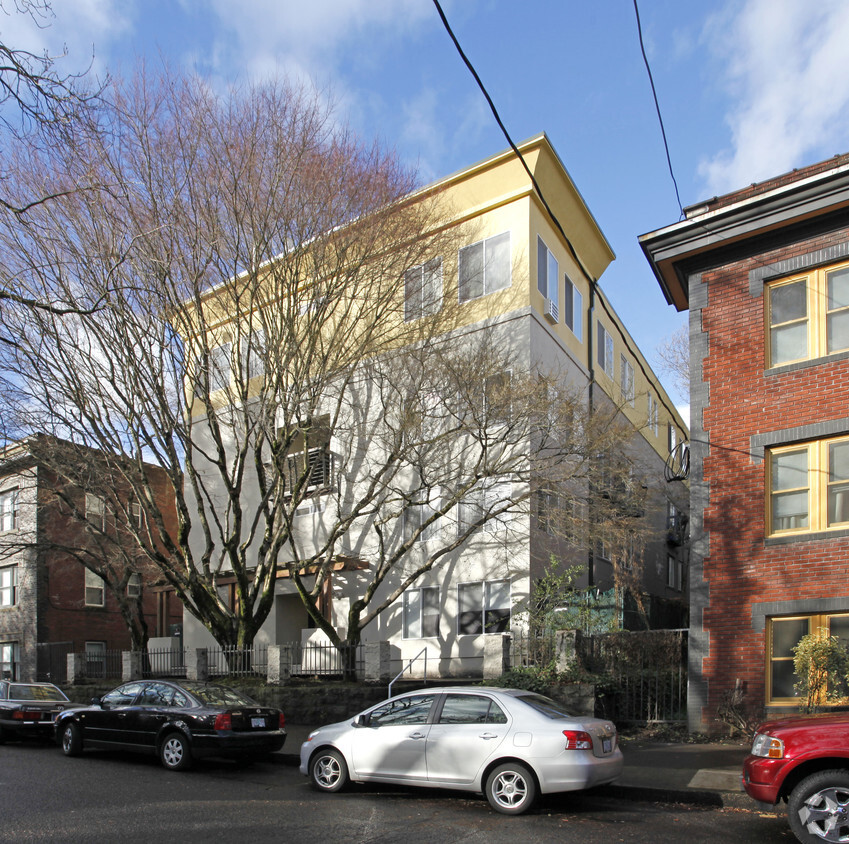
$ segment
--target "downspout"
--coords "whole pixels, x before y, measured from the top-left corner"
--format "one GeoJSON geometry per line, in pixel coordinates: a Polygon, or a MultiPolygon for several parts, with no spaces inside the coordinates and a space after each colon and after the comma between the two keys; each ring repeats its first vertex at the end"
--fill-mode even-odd
{"type": "MultiPolygon", "coordinates": [[[[590,279],[587,325],[588,375],[588,408],[590,421],[592,419],[594,408],[594,395],[595,373],[593,335],[596,285],[594,281],[590,279]]],[[[594,568],[594,545],[590,541],[587,553],[588,590],[595,585],[594,568]]],[[[588,526],[592,525],[593,514],[592,509],[592,490],[588,500],[588,526]]]]}

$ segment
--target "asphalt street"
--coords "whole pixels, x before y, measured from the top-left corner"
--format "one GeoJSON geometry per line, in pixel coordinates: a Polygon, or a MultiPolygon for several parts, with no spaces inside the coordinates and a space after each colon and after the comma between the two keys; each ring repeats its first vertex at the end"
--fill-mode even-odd
{"type": "Polygon", "coordinates": [[[315,792],[294,766],[265,763],[244,767],[231,762],[204,761],[185,774],[168,772],[154,758],[87,750],[80,758],[67,758],[50,745],[27,742],[0,746],[0,842],[46,842],[50,844],[173,841],[189,844],[218,841],[284,844],[306,842],[361,842],[365,844],[431,844],[435,842],[505,844],[548,842],[647,842],[701,842],[763,844],[794,840],[783,817],[742,809],[716,808],[615,799],[590,792],[548,796],[529,814],[513,818],[493,813],[483,797],[440,790],[420,790],[382,786],[357,786],[333,796],[315,792]]]}

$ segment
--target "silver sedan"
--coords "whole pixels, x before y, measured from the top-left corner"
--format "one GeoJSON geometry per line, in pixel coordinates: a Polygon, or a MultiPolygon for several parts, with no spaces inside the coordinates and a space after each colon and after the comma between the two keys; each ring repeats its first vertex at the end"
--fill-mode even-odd
{"type": "Polygon", "coordinates": [[[322,727],[310,734],[300,750],[300,769],[320,791],[337,792],[349,782],[380,782],[484,792],[494,810],[507,814],[519,814],[530,809],[539,794],[578,790],[611,782],[619,776],[624,765],[615,727],[610,721],[572,715],[558,703],[542,695],[522,690],[476,687],[451,687],[419,690],[394,697],[346,721],[322,727]]]}

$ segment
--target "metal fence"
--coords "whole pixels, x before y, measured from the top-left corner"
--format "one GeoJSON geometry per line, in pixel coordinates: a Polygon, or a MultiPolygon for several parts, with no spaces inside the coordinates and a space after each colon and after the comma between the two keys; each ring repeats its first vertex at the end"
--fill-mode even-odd
{"type": "Polygon", "coordinates": [[[264,677],[267,673],[268,659],[268,645],[256,645],[250,648],[244,648],[216,646],[207,648],[208,672],[210,677],[233,676],[249,676],[260,675],[264,677]]]}
{"type": "Polygon", "coordinates": [[[290,643],[293,649],[293,655],[292,674],[303,676],[337,676],[348,673],[355,672],[356,676],[362,676],[365,665],[363,646],[344,646],[341,650],[331,643],[311,642],[305,644],[298,642],[290,643]]]}
{"type": "Polygon", "coordinates": [[[687,630],[657,631],[629,632],[625,631],[579,638],[578,650],[584,669],[602,677],[601,689],[597,688],[597,701],[603,715],[621,723],[685,722],[687,705],[687,630]]]}
{"type": "Polygon", "coordinates": [[[119,650],[106,650],[101,652],[86,652],[84,673],[87,678],[94,679],[121,679],[123,670],[123,652],[119,650]]]}
{"type": "Polygon", "coordinates": [[[155,678],[186,678],[186,668],[185,649],[163,648],[161,649],[150,649],[141,654],[142,677],[146,679],[155,678]]]}
{"type": "Polygon", "coordinates": [[[36,647],[37,659],[36,677],[37,681],[45,681],[63,685],[67,680],[67,655],[73,652],[73,641],[52,643],[38,643],[36,647]]]}

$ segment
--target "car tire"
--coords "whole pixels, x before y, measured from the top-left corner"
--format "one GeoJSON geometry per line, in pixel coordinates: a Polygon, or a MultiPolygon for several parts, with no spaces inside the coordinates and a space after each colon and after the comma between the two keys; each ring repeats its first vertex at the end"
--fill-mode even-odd
{"type": "Polygon", "coordinates": [[[67,756],[72,757],[81,755],[83,745],[81,732],[78,726],[73,723],[68,723],[63,726],[60,738],[60,742],[63,753],[67,756]]]}
{"type": "Polygon", "coordinates": [[[348,783],[349,779],[347,765],[343,756],[339,751],[328,748],[319,751],[313,756],[310,762],[310,776],[314,787],[323,792],[336,792],[342,790],[348,783]]]}
{"type": "Polygon", "coordinates": [[[504,814],[517,815],[528,811],[536,801],[537,793],[537,786],[534,777],[528,768],[524,764],[511,762],[502,764],[491,771],[486,780],[485,793],[490,805],[497,811],[504,814]]]}
{"type": "Polygon", "coordinates": [[[845,840],[849,833],[849,771],[838,769],[817,772],[800,781],[793,789],[789,797],[787,809],[788,819],[792,830],[797,839],[804,844],[845,840]]]}
{"type": "Polygon", "coordinates": [[[189,741],[185,735],[179,732],[171,732],[164,737],[160,746],[160,761],[166,769],[174,771],[184,771],[191,767],[192,759],[189,741]]]}

